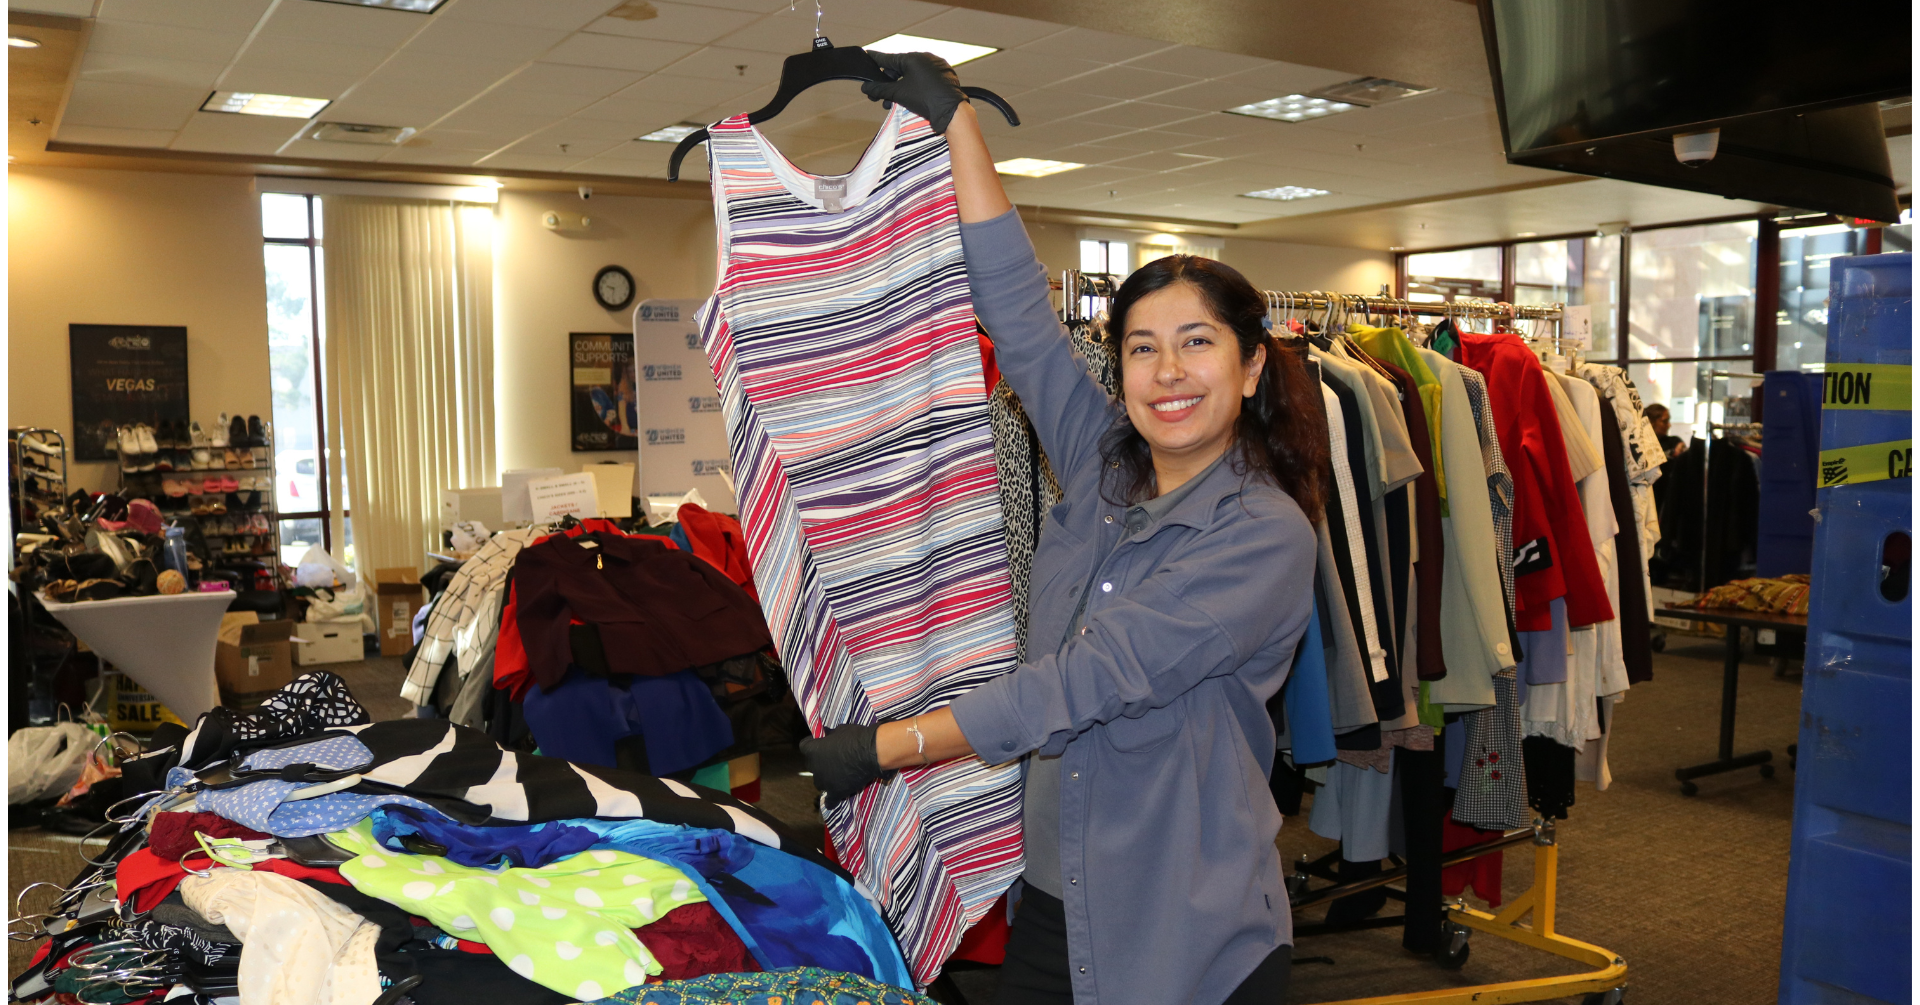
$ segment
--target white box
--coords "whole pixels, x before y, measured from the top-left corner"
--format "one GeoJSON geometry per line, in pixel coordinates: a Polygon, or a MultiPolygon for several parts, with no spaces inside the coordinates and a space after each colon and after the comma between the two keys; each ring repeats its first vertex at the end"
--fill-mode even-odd
{"type": "Polygon", "coordinates": [[[293,637],[295,663],[302,666],[363,660],[365,658],[363,621],[359,618],[299,623],[295,628],[293,637]]]}
{"type": "Polygon", "coordinates": [[[498,486],[460,489],[447,488],[441,491],[441,527],[448,528],[461,521],[477,521],[490,530],[502,529],[506,522],[503,516],[502,489],[498,486]]]}

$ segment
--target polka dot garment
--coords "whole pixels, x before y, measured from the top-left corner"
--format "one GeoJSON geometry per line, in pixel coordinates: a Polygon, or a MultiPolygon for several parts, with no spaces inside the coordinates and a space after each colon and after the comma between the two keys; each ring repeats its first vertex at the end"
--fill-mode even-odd
{"type": "Polygon", "coordinates": [[[421,916],[458,938],[484,943],[517,974],[563,994],[588,1002],[640,984],[663,969],[632,931],[657,920],[675,908],[706,899],[697,886],[675,867],[624,852],[595,849],[535,868],[486,869],[460,865],[444,857],[399,853],[378,846],[366,822],[327,837],[359,856],[339,869],[356,889],[421,916]]]}

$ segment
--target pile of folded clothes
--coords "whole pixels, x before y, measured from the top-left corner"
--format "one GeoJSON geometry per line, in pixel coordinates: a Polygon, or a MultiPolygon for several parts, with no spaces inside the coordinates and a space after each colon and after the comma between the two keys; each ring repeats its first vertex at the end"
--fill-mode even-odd
{"type": "Polygon", "coordinates": [[[12,983],[13,1000],[112,1003],[185,1000],[253,1005],[399,1005],[560,1003],[857,1002],[921,1005],[897,944],[868,898],[845,873],[772,817],[723,793],[669,779],[505,750],[480,731],[432,718],[373,722],[336,675],[317,671],[299,677],[249,714],[216,707],[192,728],[162,727],[145,755],[123,762],[124,792],[110,843],[43,919],[46,937],[31,967],[12,983]]]}

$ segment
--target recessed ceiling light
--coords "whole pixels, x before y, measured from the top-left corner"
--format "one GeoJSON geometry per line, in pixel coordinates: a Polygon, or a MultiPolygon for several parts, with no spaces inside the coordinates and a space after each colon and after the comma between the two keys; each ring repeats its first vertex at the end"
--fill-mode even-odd
{"type": "Polygon", "coordinates": [[[1227,109],[1229,113],[1289,122],[1308,121],[1351,110],[1360,106],[1299,94],[1290,95],[1227,109]]]}
{"type": "Polygon", "coordinates": [[[1087,165],[1079,163],[1023,157],[994,163],[998,173],[1033,178],[1038,178],[1082,168],[1087,165]]]}
{"type": "Polygon", "coordinates": [[[1314,188],[1298,186],[1282,186],[1240,194],[1242,197],[1281,201],[1290,201],[1328,195],[1329,191],[1314,188]]]}
{"type": "Polygon", "coordinates": [[[376,145],[399,145],[404,143],[417,132],[415,128],[352,123],[323,122],[311,130],[309,138],[317,141],[342,142],[376,145]]]}
{"type": "Polygon", "coordinates": [[[7,40],[8,46],[16,48],[36,48],[42,46],[38,40],[26,36],[10,35],[7,40]]]}
{"type": "Polygon", "coordinates": [[[1404,246],[1390,246],[1389,251],[1402,251],[1406,250],[1404,246]]]}
{"type": "Polygon", "coordinates": [[[309,119],[330,104],[330,99],[308,98],[248,92],[214,91],[201,107],[200,111],[309,119]]]}
{"type": "Polygon", "coordinates": [[[928,52],[941,57],[954,66],[994,53],[997,48],[906,34],[895,34],[865,46],[868,51],[891,53],[928,52]]]}
{"type": "Polygon", "coordinates": [[[636,138],[640,141],[670,143],[677,143],[689,135],[705,127],[701,124],[684,122],[678,124],[665,127],[636,138]]]}
{"type": "Polygon", "coordinates": [[[340,3],[349,5],[382,8],[411,12],[431,14],[444,4],[447,0],[324,0],[324,2],[340,3]]]}

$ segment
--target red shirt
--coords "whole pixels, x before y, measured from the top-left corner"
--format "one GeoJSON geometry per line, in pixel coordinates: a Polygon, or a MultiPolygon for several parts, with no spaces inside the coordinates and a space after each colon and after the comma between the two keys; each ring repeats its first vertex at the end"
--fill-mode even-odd
{"type": "Polygon", "coordinates": [[[1500,445],[1515,484],[1513,543],[1516,580],[1516,628],[1520,631],[1551,631],[1550,601],[1565,596],[1569,626],[1579,627],[1614,619],[1572,475],[1558,416],[1540,364],[1531,350],[1512,333],[1461,333],[1458,361],[1485,375],[1489,386],[1488,396],[1500,445]]]}

